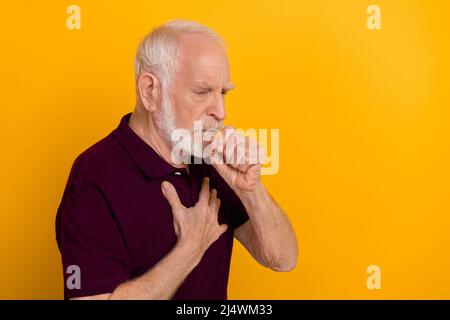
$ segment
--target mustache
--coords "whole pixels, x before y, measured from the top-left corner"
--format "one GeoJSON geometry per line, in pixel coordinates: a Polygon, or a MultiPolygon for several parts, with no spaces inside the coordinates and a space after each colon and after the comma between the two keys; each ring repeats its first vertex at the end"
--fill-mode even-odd
{"type": "Polygon", "coordinates": [[[202,127],[202,131],[216,130],[220,130],[224,125],[223,121],[217,121],[215,118],[211,117],[206,117],[206,118],[199,120],[202,124],[201,129],[202,127]]]}

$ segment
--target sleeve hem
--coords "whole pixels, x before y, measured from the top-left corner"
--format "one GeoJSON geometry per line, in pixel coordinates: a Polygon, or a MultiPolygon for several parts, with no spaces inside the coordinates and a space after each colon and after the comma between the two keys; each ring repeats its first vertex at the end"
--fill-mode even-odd
{"type": "Polygon", "coordinates": [[[243,225],[243,224],[249,220],[249,218],[247,215],[244,219],[240,220],[233,225],[232,228],[234,230],[238,228],[243,225]]]}

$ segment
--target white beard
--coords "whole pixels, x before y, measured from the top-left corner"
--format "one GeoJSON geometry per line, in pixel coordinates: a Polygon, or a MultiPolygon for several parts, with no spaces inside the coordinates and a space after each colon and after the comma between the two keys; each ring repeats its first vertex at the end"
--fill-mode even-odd
{"type": "Polygon", "coordinates": [[[171,146],[172,144],[171,136],[173,131],[176,127],[175,120],[172,107],[172,103],[169,96],[163,91],[163,96],[161,110],[155,113],[155,124],[161,132],[164,140],[171,146]]]}
{"type": "Polygon", "coordinates": [[[163,95],[161,111],[155,113],[155,124],[162,134],[163,138],[173,151],[176,145],[176,149],[182,154],[175,153],[179,156],[184,159],[183,162],[190,161],[190,157],[193,156],[197,158],[202,158],[204,145],[202,141],[195,141],[194,135],[198,135],[203,136],[203,129],[219,128],[223,125],[222,122],[217,122],[212,117],[201,119],[202,125],[199,127],[194,124],[192,128],[185,129],[189,131],[191,139],[189,139],[178,141],[173,134],[177,127],[171,99],[164,91],[163,95]],[[194,145],[196,142],[201,144],[199,145],[194,145]]]}
{"type": "Polygon", "coordinates": [[[189,141],[182,140],[181,142],[176,140],[172,133],[177,129],[175,115],[174,115],[172,102],[169,96],[166,92],[163,92],[163,96],[161,110],[155,113],[155,124],[158,128],[162,134],[163,138],[170,147],[171,151],[174,149],[175,145],[177,145],[177,149],[182,153],[177,155],[177,159],[181,158],[186,159],[190,158],[192,151],[191,149],[192,147],[189,141]]]}

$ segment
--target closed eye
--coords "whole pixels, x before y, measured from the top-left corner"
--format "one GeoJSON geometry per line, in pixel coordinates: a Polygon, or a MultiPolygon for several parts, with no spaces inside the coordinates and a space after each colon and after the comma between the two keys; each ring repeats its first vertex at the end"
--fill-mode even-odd
{"type": "Polygon", "coordinates": [[[203,95],[208,93],[211,92],[211,89],[207,88],[209,89],[203,89],[195,92],[198,94],[203,95]]]}

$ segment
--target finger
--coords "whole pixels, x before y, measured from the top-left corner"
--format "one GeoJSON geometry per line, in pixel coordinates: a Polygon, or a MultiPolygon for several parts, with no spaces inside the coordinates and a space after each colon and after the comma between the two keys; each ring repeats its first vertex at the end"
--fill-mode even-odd
{"type": "Polygon", "coordinates": [[[207,204],[209,199],[210,194],[209,183],[209,177],[205,177],[202,182],[202,184],[199,196],[199,202],[207,204]]]}
{"type": "Polygon", "coordinates": [[[244,149],[244,150],[237,153],[242,155],[240,159],[236,168],[240,171],[242,172],[246,172],[249,167],[253,164],[257,164],[257,147],[256,149],[257,144],[252,142],[250,138],[251,137],[246,137],[244,142],[240,145],[238,145],[237,149],[244,149]]]}
{"type": "Polygon", "coordinates": [[[248,176],[250,180],[254,180],[258,179],[261,174],[261,165],[259,164],[255,164],[257,165],[251,165],[247,171],[248,176]]]}
{"type": "Polygon", "coordinates": [[[235,134],[235,130],[234,127],[230,126],[226,126],[222,128],[221,133],[222,133],[220,136],[222,140],[221,150],[217,150],[223,155],[224,162],[227,163],[227,159],[226,158],[230,152],[230,148],[232,148],[231,144],[234,138],[233,138],[235,134]]]}
{"type": "Polygon", "coordinates": [[[233,126],[229,125],[228,125],[226,126],[225,126],[220,130],[224,135],[225,136],[227,137],[227,135],[233,133],[235,130],[233,126]]]}
{"type": "Polygon", "coordinates": [[[217,198],[217,190],[213,188],[210,193],[209,200],[209,204],[210,206],[214,204],[216,202],[217,198]]]}
{"type": "Polygon", "coordinates": [[[224,142],[222,137],[218,137],[220,138],[214,138],[210,151],[210,164],[213,164],[224,163],[224,156],[223,152],[224,148],[224,142]]]}
{"type": "Polygon", "coordinates": [[[263,163],[260,161],[262,161],[260,153],[261,153],[261,148],[257,142],[253,140],[250,140],[248,152],[248,158],[249,164],[258,164],[263,163]]]}
{"type": "Polygon", "coordinates": [[[226,224],[223,224],[219,225],[219,237],[225,232],[227,231],[228,227],[228,225],[226,224]]]}
{"type": "Polygon", "coordinates": [[[165,197],[169,203],[173,211],[176,211],[181,208],[184,208],[178,196],[177,192],[175,188],[171,183],[167,181],[163,181],[161,185],[162,192],[165,197]]]}
{"type": "Polygon", "coordinates": [[[215,207],[216,211],[215,211],[218,215],[218,212],[220,208],[221,204],[221,201],[218,197],[216,203],[216,209],[215,207]]]}
{"type": "Polygon", "coordinates": [[[230,165],[234,168],[240,171],[245,172],[248,167],[249,162],[248,158],[249,156],[250,138],[247,136],[245,136],[235,133],[227,140],[227,145],[225,149],[226,151],[226,163],[230,165]]]}
{"type": "Polygon", "coordinates": [[[215,137],[213,142],[213,146],[214,160],[212,163],[232,163],[233,161],[234,148],[234,144],[236,133],[234,127],[230,126],[224,126],[215,137]]]}
{"type": "Polygon", "coordinates": [[[230,166],[232,168],[238,171],[242,172],[246,172],[250,165],[248,158],[248,155],[246,154],[245,145],[243,144],[238,144],[236,145],[235,145],[233,153],[231,157],[228,157],[226,164],[230,166]]]}
{"type": "Polygon", "coordinates": [[[234,167],[240,171],[242,172],[246,172],[246,171],[250,165],[250,158],[249,160],[250,154],[250,141],[248,137],[245,137],[245,138],[238,142],[238,143],[235,148],[235,152],[237,156],[237,161],[235,166],[234,167]]]}
{"type": "Polygon", "coordinates": [[[210,209],[211,209],[213,214],[217,216],[218,214],[219,208],[220,210],[221,200],[218,198],[216,198],[210,205],[210,209]]]}
{"type": "Polygon", "coordinates": [[[224,151],[224,155],[225,163],[229,164],[234,166],[237,162],[240,159],[237,159],[240,155],[237,154],[237,148],[236,150],[237,145],[241,142],[241,138],[238,134],[233,133],[228,136],[228,137],[225,142],[224,151]]]}
{"type": "Polygon", "coordinates": [[[203,159],[209,164],[211,163],[209,162],[213,157],[217,150],[217,136],[221,134],[221,131],[217,128],[216,131],[209,130],[203,133],[203,139],[205,143],[206,143],[205,148],[203,151],[203,159]]]}

